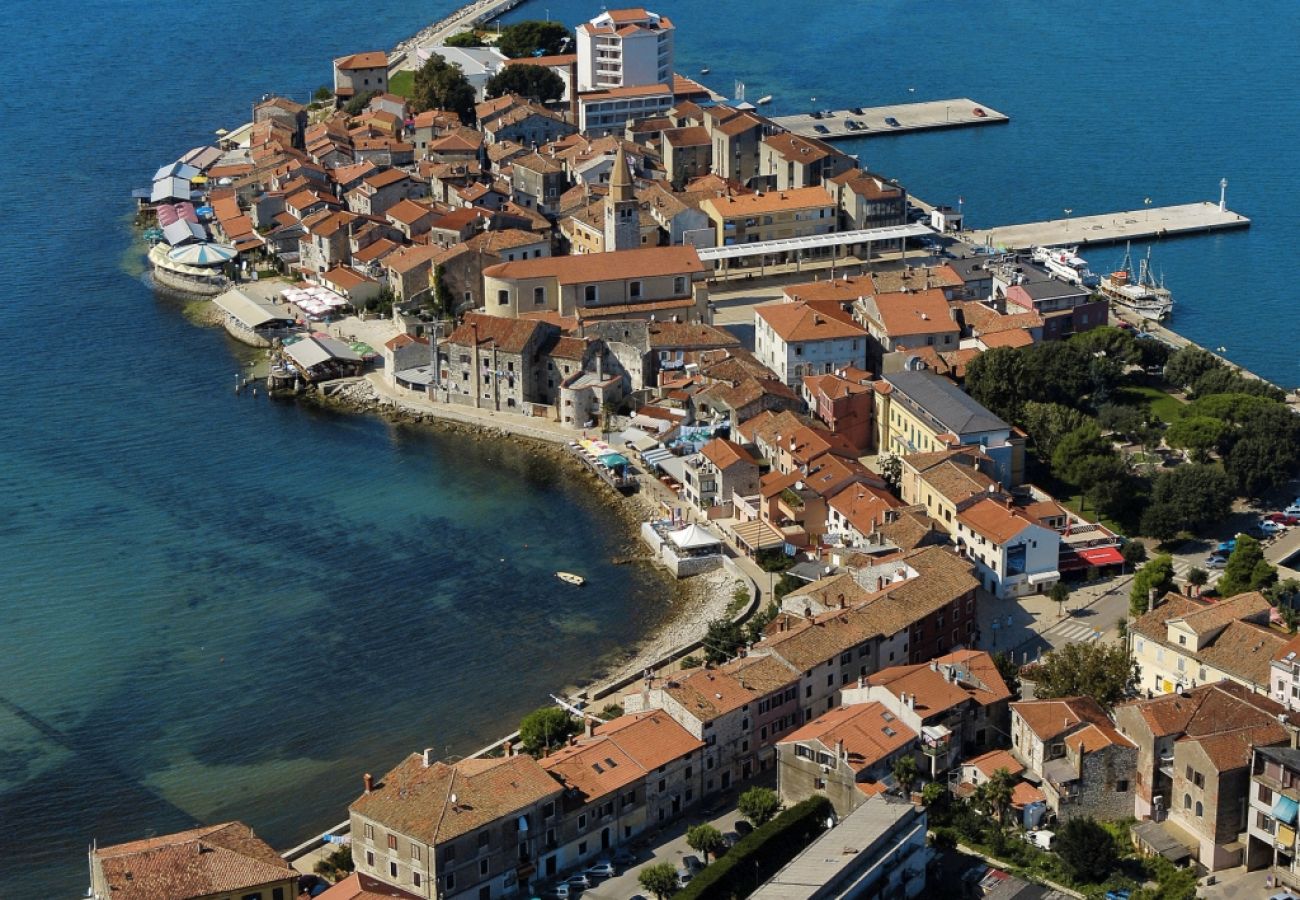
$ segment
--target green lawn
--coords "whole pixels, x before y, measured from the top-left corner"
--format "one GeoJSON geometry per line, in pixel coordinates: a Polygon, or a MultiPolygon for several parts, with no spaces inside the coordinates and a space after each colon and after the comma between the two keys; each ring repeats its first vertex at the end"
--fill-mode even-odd
{"type": "Polygon", "coordinates": [[[1126,527],[1108,516],[1102,516],[1090,503],[1085,509],[1082,494],[1073,494],[1068,496],[1057,496],[1057,501],[1086,520],[1093,522],[1098,522],[1116,534],[1129,534],[1132,529],[1126,527]]]}
{"type": "Polygon", "coordinates": [[[403,70],[394,74],[390,77],[388,82],[389,92],[408,99],[413,94],[413,82],[414,72],[410,70],[403,70]]]}
{"type": "Polygon", "coordinates": [[[1167,424],[1174,421],[1184,403],[1173,396],[1157,388],[1143,385],[1129,385],[1115,391],[1115,402],[1126,405],[1147,405],[1155,415],[1167,424]]]}

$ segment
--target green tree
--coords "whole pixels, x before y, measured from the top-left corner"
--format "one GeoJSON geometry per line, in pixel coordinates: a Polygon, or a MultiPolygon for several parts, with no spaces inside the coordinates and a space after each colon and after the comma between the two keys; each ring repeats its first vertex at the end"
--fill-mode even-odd
{"type": "Polygon", "coordinates": [[[1074,696],[1089,696],[1107,709],[1125,697],[1136,682],[1136,666],[1125,646],[1089,642],[1064,644],[1045,655],[1035,671],[1035,695],[1039,700],[1074,696]]]}
{"type": "Polygon", "coordinates": [[[1218,592],[1225,597],[1231,597],[1241,593],[1262,590],[1272,585],[1277,580],[1277,571],[1265,558],[1260,543],[1252,537],[1243,534],[1236,537],[1237,543],[1224,568],[1222,576],[1217,585],[1218,592]]]}
{"type": "Polygon", "coordinates": [[[779,797],[776,792],[768,788],[755,786],[745,791],[738,798],[737,808],[741,815],[748,820],[756,827],[761,826],[774,817],[779,810],[781,805],[779,797]]]}
{"type": "Polygon", "coordinates": [[[1112,326],[1106,325],[1073,335],[1068,341],[1091,354],[1103,354],[1110,359],[1127,363],[1134,363],[1138,361],[1137,340],[1129,331],[1112,326]]]}
{"type": "Polygon", "coordinates": [[[529,20],[512,24],[502,29],[500,38],[495,44],[502,54],[512,58],[519,58],[537,55],[555,55],[561,53],[572,40],[569,30],[559,22],[529,20]]]}
{"type": "Polygon", "coordinates": [[[889,486],[896,489],[901,482],[902,472],[902,463],[899,456],[892,454],[880,456],[878,463],[880,474],[889,486]]]}
{"type": "Polygon", "coordinates": [[[1154,481],[1149,506],[1143,517],[1143,532],[1167,540],[1182,530],[1195,532],[1219,522],[1231,512],[1233,493],[1230,479],[1219,467],[1207,464],[1192,464],[1161,472],[1154,481]],[[1169,533],[1171,522],[1177,522],[1179,526],[1169,533]]]}
{"type": "Polygon", "coordinates": [[[686,835],[687,844],[693,849],[704,855],[706,860],[711,856],[715,858],[720,855],[726,846],[726,842],[721,832],[711,824],[705,823],[688,828],[686,835]]]}
{"type": "MultiPolygon", "coordinates": [[[[762,638],[767,625],[776,618],[780,611],[780,607],[775,599],[749,619],[745,626],[745,641],[751,644],[758,643],[762,638]]],[[[780,589],[783,585],[787,576],[783,575],[777,587],[776,593],[782,597],[780,589]]]]}
{"type": "Polygon", "coordinates": [[[484,42],[474,30],[467,30],[455,34],[445,40],[444,44],[448,46],[462,48],[473,48],[486,46],[484,42]]]}
{"type": "Polygon", "coordinates": [[[1136,441],[1149,420],[1144,410],[1133,406],[1110,403],[1098,408],[1097,421],[1102,433],[1112,433],[1127,441],[1136,441]]]}
{"type": "Polygon", "coordinates": [[[1208,582],[1208,572],[1198,567],[1194,567],[1187,572],[1186,577],[1187,583],[1197,589],[1198,596],[1202,589],[1208,582]]]}
{"type": "Polygon", "coordinates": [[[443,109],[457,113],[463,122],[473,122],[476,93],[458,66],[448,64],[440,55],[434,54],[414,73],[412,94],[410,100],[415,110],[443,109]]]}
{"type": "Polygon", "coordinates": [[[1240,424],[1261,411],[1277,408],[1284,405],[1263,397],[1237,393],[1230,393],[1200,397],[1183,407],[1180,412],[1183,417],[1193,417],[1202,416],[1216,419],[1232,424],[1240,424]]]}
{"type": "Polygon", "coordinates": [[[729,619],[722,618],[709,621],[703,643],[703,650],[706,661],[715,664],[719,664],[735,656],[738,650],[745,642],[745,634],[741,625],[729,619]]]}
{"type": "Polygon", "coordinates": [[[927,807],[934,807],[943,803],[948,796],[947,788],[940,782],[929,782],[922,787],[922,802],[927,807]]]}
{"type": "Polygon", "coordinates": [[[1114,838],[1104,827],[1089,817],[1071,818],[1056,834],[1052,847],[1059,856],[1066,869],[1075,880],[1088,883],[1103,883],[1118,864],[1118,854],[1114,838]]]}
{"type": "Polygon", "coordinates": [[[1061,404],[1028,401],[1023,404],[1022,421],[1025,429],[1034,441],[1043,459],[1050,459],[1053,451],[1063,437],[1083,425],[1087,420],[1086,416],[1080,411],[1061,404]]]}
{"type": "Polygon", "coordinates": [[[643,889],[652,894],[659,900],[665,900],[678,890],[676,868],[671,862],[663,862],[646,866],[637,874],[638,882],[643,889]]]}
{"type": "Polygon", "coordinates": [[[557,706],[545,706],[528,714],[520,721],[519,734],[522,749],[527,753],[534,756],[540,756],[564,744],[569,737],[579,731],[582,726],[567,711],[557,706]]]}
{"type": "Polygon", "coordinates": [[[544,103],[559,100],[563,95],[565,87],[562,79],[549,67],[521,64],[517,64],[504,67],[485,84],[486,96],[490,98],[500,97],[508,94],[515,94],[544,103]]]}
{"type": "Polygon", "coordinates": [[[624,715],[624,710],[623,706],[617,703],[608,703],[602,709],[598,715],[602,719],[606,721],[612,720],[620,717],[624,715]]]}
{"type": "Polygon", "coordinates": [[[1095,459],[1113,457],[1116,453],[1111,442],[1102,436],[1099,427],[1094,422],[1088,422],[1062,436],[1057,443],[1051,456],[1052,471],[1060,478],[1084,490],[1094,484],[1097,477],[1095,459]]]}
{"type": "Polygon", "coordinates": [[[335,849],[315,864],[313,871],[317,874],[331,881],[336,882],[354,871],[354,863],[350,846],[344,845],[335,849]]]}
{"type": "Polygon", "coordinates": [[[349,100],[343,107],[344,112],[350,116],[358,116],[367,108],[371,100],[378,95],[379,91],[367,91],[356,95],[349,100]]]}
{"type": "Polygon", "coordinates": [[[973,796],[974,804],[987,813],[994,816],[1000,825],[1005,823],[1005,815],[1010,806],[1015,784],[1015,779],[1006,768],[1000,768],[993,773],[989,780],[978,785],[973,796]]]}
{"type": "Polygon", "coordinates": [[[1058,604],[1060,616],[1063,617],[1065,612],[1065,605],[1069,598],[1070,594],[1068,586],[1063,582],[1058,580],[1052,587],[1049,594],[1050,598],[1058,604]]]}
{"type": "Polygon", "coordinates": [[[1209,461],[1211,451],[1216,450],[1226,433],[1227,427],[1222,421],[1206,416],[1182,417],[1171,424],[1165,432],[1165,441],[1173,448],[1185,450],[1195,462],[1204,463],[1209,461]]]}
{"type": "Polygon", "coordinates": [[[1135,568],[1148,558],[1147,548],[1143,542],[1139,540],[1129,540],[1122,548],[1121,553],[1124,558],[1126,564],[1135,567],[1135,568]]]}
{"type": "Polygon", "coordinates": [[[313,100],[317,102],[322,102],[330,100],[333,95],[333,91],[331,87],[327,85],[320,85],[313,94],[313,100]]]}
{"type": "Polygon", "coordinates": [[[919,777],[919,771],[913,754],[907,753],[896,758],[891,768],[892,774],[905,796],[910,796],[912,789],[919,777]]]}
{"type": "Polygon", "coordinates": [[[1169,357],[1164,366],[1164,376],[1166,381],[1177,387],[1189,388],[1206,372],[1223,366],[1222,361],[1207,351],[1193,345],[1188,345],[1176,351],[1169,357]]]}
{"type": "Polygon", "coordinates": [[[986,351],[975,358],[968,364],[965,385],[972,397],[995,414],[1009,421],[1018,422],[1020,418],[1022,400],[1021,387],[1024,383],[1024,360],[1015,348],[999,347],[986,351]]]}
{"type": "Polygon", "coordinates": [[[1224,457],[1224,466],[1237,491],[1243,495],[1257,497],[1284,485],[1293,477],[1300,460],[1300,419],[1282,404],[1269,401],[1264,405],[1257,405],[1240,412],[1240,428],[1230,441],[1224,457]]]}
{"type": "Polygon", "coordinates": [[[1155,589],[1157,598],[1174,588],[1173,559],[1168,555],[1160,555],[1147,562],[1137,573],[1132,584],[1130,594],[1130,612],[1137,617],[1146,611],[1150,590],[1155,589]]]}
{"type": "Polygon", "coordinates": [[[1193,394],[1198,397],[1219,394],[1238,393],[1264,397],[1279,401],[1285,401],[1285,393],[1273,385],[1258,379],[1245,377],[1238,372],[1224,366],[1219,368],[1209,370],[1198,377],[1192,387],[1193,394]]]}
{"type": "Polygon", "coordinates": [[[455,315],[454,300],[446,282],[446,266],[440,263],[433,268],[433,295],[436,311],[440,318],[449,318],[455,315]]]}
{"type": "Polygon", "coordinates": [[[703,664],[703,660],[694,655],[687,655],[679,662],[682,669],[687,669],[698,668],[703,664]]]}
{"type": "Polygon", "coordinates": [[[996,668],[1011,694],[1018,699],[1020,695],[1020,684],[1019,667],[1005,651],[997,651],[992,657],[996,668]]]}

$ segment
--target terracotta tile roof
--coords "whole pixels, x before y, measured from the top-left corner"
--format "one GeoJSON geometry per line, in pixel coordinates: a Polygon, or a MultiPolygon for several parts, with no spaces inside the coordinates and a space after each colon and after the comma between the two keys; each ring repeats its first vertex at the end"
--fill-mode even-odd
{"type": "Polygon", "coordinates": [[[803,385],[810,393],[822,395],[830,400],[834,400],[853,395],[871,392],[870,384],[864,384],[842,377],[838,374],[804,376],[803,385]]]}
{"type": "MultiPolygon", "coordinates": [[[[695,307],[695,300],[689,296],[684,298],[635,303],[617,304],[601,307],[579,307],[576,312],[579,319],[621,318],[688,310],[695,307]]],[[[592,256],[608,254],[589,254],[592,256]]]]}
{"type": "Polygon", "coordinates": [[[784,296],[789,300],[814,301],[835,301],[851,303],[862,297],[874,296],[878,291],[871,276],[866,275],[848,276],[790,285],[783,289],[784,296]]]}
{"type": "Polygon", "coordinates": [[[772,692],[783,689],[798,681],[798,676],[787,666],[778,660],[766,655],[756,655],[733,660],[718,669],[694,669],[684,678],[673,678],[665,685],[664,690],[692,716],[701,722],[708,722],[744,706],[756,702],[772,692]]]}
{"type": "Polygon", "coordinates": [[[479,345],[494,343],[501,352],[520,353],[544,326],[540,321],[526,319],[513,319],[476,313],[467,313],[461,323],[447,338],[449,343],[460,346],[472,346],[476,338],[479,345]]]}
{"type": "Polygon", "coordinates": [[[1031,334],[1026,329],[1010,329],[981,335],[979,339],[988,349],[1003,347],[1017,348],[1032,345],[1034,340],[1031,334]]]}
{"type": "Polygon", "coordinates": [[[545,352],[552,357],[581,361],[583,360],[590,344],[586,339],[575,337],[557,337],[545,352]]]}
{"type": "Polygon", "coordinates": [[[589,800],[618,791],[668,763],[682,758],[704,747],[704,742],[694,737],[663,711],[656,710],[622,716],[596,726],[592,738],[578,738],[576,745],[563,748],[539,761],[544,769],[589,800]]]}
{"type": "Polygon", "coordinates": [[[641,97],[665,95],[671,95],[672,91],[668,85],[639,85],[614,88],[591,92],[582,92],[579,96],[579,104],[595,102],[613,98],[630,97],[641,97]]]}
{"type": "Polygon", "coordinates": [[[408,226],[413,224],[424,217],[433,215],[430,207],[405,198],[403,198],[385,212],[386,217],[408,226]]]}
{"type": "Polygon", "coordinates": [[[901,506],[901,502],[888,492],[859,482],[855,482],[842,489],[828,500],[829,506],[847,520],[850,525],[863,535],[871,534],[884,521],[886,511],[901,506]]]}
{"type": "Polygon", "coordinates": [[[1012,791],[1011,804],[1013,808],[1023,808],[1033,803],[1040,803],[1045,802],[1046,796],[1041,790],[1025,782],[1021,781],[1015,784],[1012,791]]]}
{"type": "Polygon", "coordinates": [[[394,350],[417,343],[428,345],[430,340],[425,336],[415,337],[405,333],[401,333],[392,338],[383,345],[387,348],[394,350]]]}
{"type": "Polygon", "coordinates": [[[497,253],[501,251],[539,244],[549,244],[548,238],[533,232],[514,228],[502,229],[504,230],[480,232],[465,243],[473,250],[480,250],[490,253],[497,253]]]}
{"type": "Polygon", "coordinates": [[[1194,657],[1227,673],[1259,685],[1269,684],[1272,657],[1286,642],[1286,637],[1269,628],[1252,623],[1233,620],[1222,630],[1209,646],[1203,646],[1194,657]]]}
{"type": "Polygon", "coordinates": [[[788,434],[803,426],[804,422],[792,412],[785,410],[776,412],[764,411],[741,423],[737,430],[747,443],[773,445],[777,435],[788,434]]]}
{"type": "Polygon", "coordinates": [[[662,138],[665,145],[679,148],[683,147],[708,146],[711,142],[707,130],[701,126],[690,126],[663,129],[662,138]]]}
{"type": "Polygon", "coordinates": [[[1007,314],[1001,314],[977,301],[965,301],[952,304],[960,311],[967,326],[976,334],[981,336],[1009,330],[1043,327],[1042,316],[1036,312],[1007,314]]]}
{"type": "Polygon", "coordinates": [[[1289,740],[1287,731],[1279,725],[1277,717],[1287,711],[1282,705],[1236,682],[1223,681],[1196,687],[1189,691],[1166,694],[1151,699],[1135,700],[1121,705],[1120,709],[1131,709],[1138,713],[1154,738],[1174,736],[1180,741],[1211,741],[1203,746],[1221,769],[1239,767],[1249,760],[1249,746],[1281,743],[1289,740]]]}
{"type": "MultiPolygon", "coordinates": [[[[571,256],[553,257],[503,263],[484,270],[484,276],[505,279],[519,279],[555,276],[561,285],[639,278],[649,278],[673,275],[689,275],[704,271],[695,248],[688,246],[667,246],[571,256]]],[[[583,311],[590,314],[599,310],[592,309],[583,311]]]]}
{"type": "Polygon", "coordinates": [[[1018,776],[1024,771],[1024,767],[1009,751],[1000,749],[988,752],[972,759],[966,760],[963,765],[971,765],[987,778],[991,776],[1000,769],[1005,769],[1013,776],[1018,776]]]}
{"type": "Polygon", "coordinates": [[[363,179],[363,183],[373,188],[377,189],[396,184],[409,179],[409,175],[406,172],[399,169],[388,169],[383,171],[370,175],[363,179]]]}
{"type": "Polygon", "coordinates": [[[895,511],[897,516],[893,521],[887,521],[877,526],[876,533],[902,550],[906,551],[918,548],[927,542],[937,540],[946,540],[946,535],[935,520],[929,517],[924,506],[902,507],[895,511]]]}
{"type": "Polygon", "coordinates": [[[1179,740],[1178,744],[1199,744],[1219,772],[1244,768],[1250,764],[1253,748],[1257,746],[1289,745],[1290,732],[1278,722],[1274,721],[1253,727],[1198,738],[1186,737],[1179,740]]]}
{"type": "Polygon", "coordinates": [[[423,265],[428,265],[435,255],[440,253],[442,249],[434,245],[418,245],[401,249],[385,258],[384,263],[385,267],[393,271],[401,273],[410,271],[423,265]]]}
{"type": "Polygon", "coordinates": [[[758,215],[818,208],[834,208],[835,202],[821,186],[807,187],[720,198],[714,197],[702,201],[702,207],[708,207],[720,219],[744,218],[758,215]]]}
{"type": "Polygon", "coordinates": [[[754,466],[758,465],[751,455],[741,446],[729,440],[722,438],[714,438],[704,445],[700,451],[704,456],[720,470],[724,470],[738,463],[743,463],[754,466]]]}
{"type": "Polygon", "coordinates": [[[330,283],[348,290],[373,282],[373,280],[351,269],[340,266],[336,266],[323,274],[321,278],[330,283]]]}
{"type": "Polygon", "coordinates": [[[904,192],[902,186],[895,181],[860,169],[852,169],[831,178],[830,181],[868,199],[899,198],[904,192]]]}
{"type": "Polygon", "coordinates": [[[355,872],[316,896],[315,900],[395,900],[419,900],[419,896],[379,881],[370,876],[355,872]]]}
{"type": "Polygon", "coordinates": [[[919,665],[898,666],[884,669],[868,677],[868,685],[882,685],[897,697],[905,693],[915,698],[915,708],[923,720],[942,715],[969,701],[984,706],[1011,699],[1011,694],[990,655],[982,651],[959,651],[919,665]]]}
{"type": "Polygon", "coordinates": [[[964,283],[945,267],[906,267],[902,269],[893,269],[873,272],[871,276],[879,294],[897,293],[906,290],[916,291],[946,287],[961,287],[964,283]]]}
{"type": "Polygon", "coordinates": [[[553,157],[545,156],[535,151],[526,155],[514,159],[511,165],[541,174],[558,174],[564,171],[563,165],[553,157]]]}
{"type": "Polygon", "coordinates": [[[960,331],[959,327],[950,315],[948,303],[941,289],[930,289],[908,292],[882,293],[862,299],[860,306],[864,316],[878,324],[888,336],[896,338],[906,336],[960,331]]]}
{"type": "Polygon", "coordinates": [[[969,454],[969,449],[960,447],[931,454],[912,454],[904,457],[907,463],[919,469],[918,476],[924,483],[945,498],[958,505],[975,496],[988,493],[998,487],[998,482],[977,468],[960,461],[969,454]],[[923,469],[918,464],[924,464],[920,457],[930,457],[948,453],[957,457],[942,460],[923,469]]]}
{"type": "Polygon", "coordinates": [[[335,60],[336,67],[342,70],[348,70],[378,68],[388,68],[388,57],[385,51],[372,51],[355,54],[335,60]]]}
{"type": "Polygon", "coordinates": [[[987,538],[998,545],[1004,544],[1019,534],[1032,523],[1015,508],[1008,509],[1005,504],[995,499],[982,499],[958,513],[957,518],[975,533],[987,538]]]}
{"type": "Polygon", "coordinates": [[[1260,617],[1272,607],[1270,603],[1260,592],[1249,592],[1234,596],[1203,608],[1183,614],[1177,618],[1193,632],[1202,636],[1221,629],[1229,622],[1250,617],[1260,617]]]}
{"type": "Polygon", "coordinates": [[[353,263],[367,263],[380,260],[402,246],[386,238],[382,238],[369,244],[352,254],[353,263]]]}
{"type": "Polygon", "coordinates": [[[1153,609],[1138,616],[1130,623],[1129,630],[1149,639],[1164,642],[1167,635],[1166,621],[1210,606],[1207,602],[1199,601],[1171,592],[1153,609]]]}
{"type": "Polygon", "coordinates": [[[917,734],[890,713],[886,707],[879,703],[873,702],[834,709],[793,732],[780,741],[781,747],[803,742],[817,742],[827,751],[834,753],[838,743],[842,742],[849,766],[856,771],[867,769],[915,740],[917,734]]]}
{"type": "Polygon", "coordinates": [[[769,304],[755,307],[753,313],[768,324],[776,335],[786,342],[802,342],[851,338],[866,338],[867,332],[859,326],[846,323],[837,318],[829,316],[801,301],[769,304]]]}
{"type": "Polygon", "coordinates": [[[763,138],[763,142],[787,160],[806,164],[843,155],[827,144],[819,140],[800,136],[790,132],[780,132],[763,138]]]}
{"type": "Polygon", "coordinates": [[[520,64],[550,67],[561,67],[566,66],[576,61],[577,57],[576,54],[562,54],[533,57],[512,58],[505,61],[505,65],[520,64]]]}
{"type": "Polygon", "coordinates": [[[534,320],[554,325],[566,334],[576,333],[579,324],[576,317],[565,316],[554,310],[543,310],[539,311],[520,313],[519,318],[534,320]]]}
{"type": "Polygon", "coordinates": [[[1132,746],[1132,742],[1119,733],[1096,701],[1088,697],[1073,697],[1048,700],[1023,701],[1011,704],[1011,710],[1020,716],[1033,733],[1041,740],[1049,741],[1059,736],[1072,733],[1081,726],[1088,726],[1096,730],[1086,740],[1098,746],[1105,744],[1116,744],[1132,746]]]}
{"type": "Polygon", "coordinates": [[[466,834],[545,800],[559,798],[562,788],[536,760],[524,755],[495,759],[473,758],[459,761],[452,765],[435,760],[426,767],[422,754],[410,755],[375,785],[373,790],[354,801],[348,809],[391,830],[431,845],[440,844],[466,834]]]}
{"type": "Polygon", "coordinates": [[[296,878],[296,871],[269,846],[254,835],[252,829],[240,822],[230,822],[98,849],[93,854],[100,863],[113,900],[185,900],[229,893],[296,878]]]}
{"type": "Polygon", "coordinates": [[[696,323],[653,322],[649,325],[647,331],[650,349],[721,348],[734,348],[740,346],[740,340],[726,330],[709,325],[696,323]]]}

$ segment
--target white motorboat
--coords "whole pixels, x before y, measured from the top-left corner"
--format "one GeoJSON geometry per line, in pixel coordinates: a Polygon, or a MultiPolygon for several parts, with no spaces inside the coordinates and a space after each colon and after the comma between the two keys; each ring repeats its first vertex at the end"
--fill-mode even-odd
{"type": "Polygon", "coordinates": [[[1091,288],[1100,286],[1100,277],[1091,272],[1085,260],[1079,256],[1075,247],[1035,247],[1032,251],[1033,260],[1041,264],[1054,276],[1070,283],[1091,288]]]}
{"type": "Polygon", "coordinates": [[[561,571],[557,571],[556,576],[567,583],[577,586],[581,586],[585,584],[585,578],[577,574],[561,571]]]}

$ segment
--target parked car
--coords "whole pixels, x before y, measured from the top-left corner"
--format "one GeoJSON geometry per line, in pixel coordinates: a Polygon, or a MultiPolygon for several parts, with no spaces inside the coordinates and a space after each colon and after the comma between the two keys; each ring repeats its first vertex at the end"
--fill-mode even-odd
{"type": "Polygon", "coordinates": [[[1209,570],[1223,569],[1226,565],[1227,561],[1225,557],[1216,555],[1211,555],[1203,562],[1203,567],[1209,570]]]}
{"type": "Polygon", "coordinates": [[[620,848],[612,854],[612,862],[617,866],[626,868],[636,863],[636,855],[630,850],[626,848],[620,848]]]}
{"type": "Polygon", "coordinates": [[[860,107],[851,108],[850,112],[856,115],[864,115],[864,109],[860,107]]]}
{"type": "Polygon", "coordinates": [[[728,831],[723,834],[724,841],[726,842],[726,847],[729,849],[741,840],[741,835],[734,831],[728,831]]]}
{"type": "Polygon", "coordinates": [[[693,873],[683,869],[679,869],[676,873],[677,883],[679,890],[687,887],[693,878],[693,873]]]}
{"type": "Polygon", "coordinates": [[[973,110],[973,114],[974,116],[982,118],[987,116],[987,112],[981,107],[975,107],[973,110]]]}
{"type": "Polygon", "coordinates": [[[818,124],[814,126],[814,131],[819,134],[829,134],[829,130],[826,126],[818,124]]]}
{"type": "Polygon", "coordinates": [[[575,889],[571,889],[568,883],[562,882],[555,886],[551,894],[558,900],[570,900],[568,899],[575,896],[579,892],[575,889]]]}
{"type": "Polygon", "coordinates": [[[1300,503],[1293,503],[1284,509],[1283,512],[1287,515],[1300,516],[1300,503]]]}
{"type": "Polygon", "coordinates": [[[684,867],[692,873],[701,871],[705,866],[698,856],[690,855],[685,855],[682,861],[684,867]]]}
{"type": "Polygon", "coordinates": [[[1221,542],[1217,545],[1215,552],[1221,554],[1230,554],[1235,551],[1237,542],[1235,537],[1227,541],[1221,542]]]}
{"type": "Polygon", "coordinates": [[[900,127],[901,123],[896,118],[891,116],[885,119],[885,123],[891,127],[900,127]]]}
{"type": "Polygon", "coordinates": [[[603,879],[611,878],[618,874],[617,869],[611,860],[601,860],[586,870],[585,874],[590,878],[603,879]]]}
{"type": "Polygon", "coordinates": [[[812,119],[819,119],[823,118],[823,114],[819,111],[815,111],[810,114],[812,119]]]}
{"type": "Polygon", "coordinates": [[[592,887],[593,881],[584,873],[580,873],[570,877],[566,883],[572,889],[584,890],[592,887]]]}
{"type": "Polygon", "coordinates": [[[1289,515],[1279,512],[1265,516],[1266,519],[1288,527],[1293,527],[1300,524],[1300,516],[1293,515],[1289,515]]]}
{"type": "Polygon", "coordinates": [[[859,126],[856,120],[849,119],[845,123],[845,127],[849,130],[858,130],[859,126]]]}
{"type": "Polygon", "coordinates": [[[1286,528],[1284,524],[1268,519],[1264,519],[1256,525],[1263,534],[1274,535],[1285,532],[1286,528]]]}
{"type": "Polygon", "coordinates": [[[735,831],[743,837],[751,833],[755,829],[749,821],[742,819],[735,821],[733,826],[735,831]]]}

